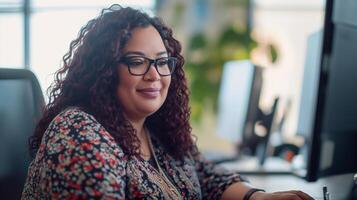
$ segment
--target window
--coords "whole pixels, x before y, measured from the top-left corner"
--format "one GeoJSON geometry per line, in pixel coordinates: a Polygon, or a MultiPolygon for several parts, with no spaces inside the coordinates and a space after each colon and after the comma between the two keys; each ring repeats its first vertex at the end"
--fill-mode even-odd
{"type": "Polygon", "coordinates": [[[66,0],[33,0],[31,5],[32,13],[30,21],[31,21],[30,36],[30,64],[31,68],[37,76],[44,92],[49,87],[53,80],[53,73],[59,69],[62,63],[62,58],[69,49],[69,45],[72,40],[76,38],[80,28],[86,24],[91,19],[99,15],[100,11],[104,8],[108,7],[113,4],[117,3],[123,6],[130,6],[143,9],[151,13],[154,6],[154,0],[137,1],[129,0],[125,1],[101,0],[78,0],[74,1],[66,0]]]}
{"type": "Polygon", "coordinates": [[[6,1],[4,0],[0,0],[0,61],[0,67],[15,68],[22,68],[24,63],[23,59],[24,51],[23,16],[21,11],[22,5],[22,1],[18,0],[11,0],[6,1]]]}

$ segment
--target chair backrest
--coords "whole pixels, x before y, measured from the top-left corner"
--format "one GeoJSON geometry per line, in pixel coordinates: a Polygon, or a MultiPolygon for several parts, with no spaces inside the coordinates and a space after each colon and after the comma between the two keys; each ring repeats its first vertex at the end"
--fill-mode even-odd
{"type": "Polygon", "coordinates": [[[44,105],[44,98],[40,86],[36,77],[31,71],[24,69],[14,69],[0,68],[0,197],[6,199],[18,199],[20,198],[24,183],[26,178],[28,166],[31,160],[28,147],[28,140],[34,130],[35,126],[41,115],[41,112],[44,105]]]}

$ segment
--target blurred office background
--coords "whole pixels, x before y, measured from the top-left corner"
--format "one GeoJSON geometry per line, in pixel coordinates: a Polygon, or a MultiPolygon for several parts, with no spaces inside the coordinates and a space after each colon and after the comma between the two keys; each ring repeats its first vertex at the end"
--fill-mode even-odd
{"type": "MultiPolygon", "coordinates": [[[[61,65],[62,56],[68,51],[70,41],[74,39],[82,26],[89,20],[97,16],[102,8],[108,7],[114,3],[142,9],[152,15],[157,15],[163,18],[166,23],[172,27],[177,38],[182,42],[186,61],[186,70],[192,93],[191,101],[193,134],[197,136],[199,147],[205,152],[212,152],[226,154],[235,154],[237,141],[218,133],[218,122],[220,86],[223,68],[228,61],[237,60],[249,60],[256,65],[263,68],[263,82],[259,102],[260,109],[269,113],[275,98],[279,96],[279,102],[273,122],[272,133],[269,142],[271,146],[283,143],[290,143],[299,146],[303,145],[303,138],[297,135],[301,94],[304,70],[306,64],[308,37],[322,29],[325,0],[293,0],[289,1],[279,0],[192,0],[188,1],[174,0],[116,0],[50,0],[0,0],[0,67],[15,68],[27,68],[33,71],[39,80],[46,99],[46,90],[53,79],[53,74],[61,65]]],[[[258,134],[267,134],[263,131],[259,132],[256,126],[258,134]]],[[[242,133],[228,133],[237,135],[242,133]]]]}

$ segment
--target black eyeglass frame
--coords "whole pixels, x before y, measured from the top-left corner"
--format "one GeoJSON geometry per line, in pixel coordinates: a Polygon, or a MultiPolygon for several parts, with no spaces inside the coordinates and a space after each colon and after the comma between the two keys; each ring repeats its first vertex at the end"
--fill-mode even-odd
{"type": "Polygon", "coordinates": [[[149,70],[153,63],[157,73],[161,76],[169,76],[173,74],[175,70],[177,62],[177,58],[175,57],[163,57],[155,59],[151,59],[144,56],[130,56],[126,57],[123,57],[123,58],[119,60],[119,62],[126,65],[130,74],[134,76],[142,76],[146,74],[149,70]],[[143,73],[140,74],[134,73],[130,70],[131,67],[128,62],[128,58],[129,60],[131,58],[142,58],[149,61],[149,63],[146,69],[143,73]],[[174,67],[173,65],[171,72],[170,70],[170,74],[164,74],[164,75],[159,72],[157,64],[159,60],[160,61],[163,59],[173,59],[174,63],[174,67]]]}

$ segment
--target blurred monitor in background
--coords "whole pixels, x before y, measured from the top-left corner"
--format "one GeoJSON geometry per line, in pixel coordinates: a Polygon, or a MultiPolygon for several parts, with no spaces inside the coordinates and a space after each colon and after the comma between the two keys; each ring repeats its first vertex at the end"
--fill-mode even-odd
{"type": "Polygon", "coordinates": [[[321,30],[311,34],[308,38],[307,43],[307,48],[306,52],[304,70],[302,90],[300,100],[299,113],[297,131],[297,135],[303,136],[306,140],[309,138],[312,131],[313,125],[313,118],[315,114],[316,109],[317,95],[320,70],[320,66],[322,46],[322,32],[321,30]]]}
{"type": "Polygon", "coordinates": [[[259,109],[259,102],[263,80],[262,74],[263,70],[262,68],[254,65],[249,61],[232,61],[228,62],[224,65],[221,85],[219,97],[218,120],[217,131],[220,136],[236,144],[238,156],[241,155],[258,155],[261,159],[265,159],[265,151],[274,115],[274,111],[276,107],[276,103],[274,104],[272,113],[266,114],[259,109]],[[257,126],[264,127],[264,134],[257,134],[257,126]]]}
{"type": "Polygon", "coordinates": [[[307,145],[311,142],[315,116],[316,112],[316,108],[318,95],[318,87],[320,75],[320,69],[322,46],[322,30],[313,33],[308,37],[307,41],[307,45],[305,57],[305,62],[304,69],[302,86],[299,109],[297,129],[296,135],[304,137],[304,145],[300,148],[298,156],[294,158],[294,163],[293,167],[297,169],[305,169],[307,161],[307,145]]]}
{"type": "Polygon", "coordinates": [[[248,139],[252,139],[254,128],[252,122],[259,106],[259,100],[262,83],[262,72],[261,68],[256,67],[249,61],[231,61],[224,64],[218,103],[219,102],[217,131],[219,135],[226,139],[235,143],[239,146],[248,139]]]}

